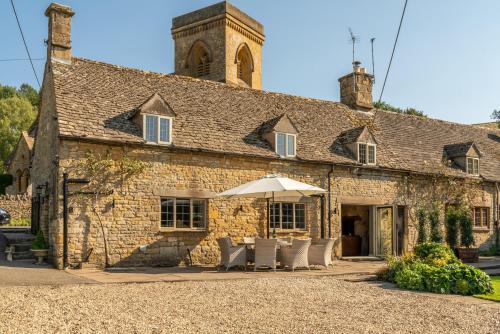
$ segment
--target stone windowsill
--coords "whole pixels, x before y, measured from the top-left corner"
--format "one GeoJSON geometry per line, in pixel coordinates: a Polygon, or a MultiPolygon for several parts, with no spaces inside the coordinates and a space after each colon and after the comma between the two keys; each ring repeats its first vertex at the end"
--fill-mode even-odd
{"type": "Polygon", "coordinates": [[[481,227],[475,227],[474,229],[473,227],[473,232],[477,232],[482,233],[490,232],[490,229],[489,228],[481,227]]]}
{"type": "Polygon", "coordinates": [[[193,232],[197,233],[202,232],[207,232],[207,229],[199,229],[181,228],[160,228],[159,232],[163,233],[172,232],[193,232]]]}

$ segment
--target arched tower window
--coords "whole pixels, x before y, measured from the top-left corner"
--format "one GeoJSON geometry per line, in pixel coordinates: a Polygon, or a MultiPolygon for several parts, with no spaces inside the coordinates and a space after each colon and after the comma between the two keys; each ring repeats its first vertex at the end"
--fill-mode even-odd
{"type": "Polygon", "coordinates": [[[237,77],[239,82],[244,84],[245,86],[252,87],[253,59],[249,47],[245,44],[241,44],[237,51],[236,57],[237,73],[237,77]]]}
{"type": "Polygon", "coordinates": [[[189,58],[187,63],[193,77],[205,77],[210,75],[211,69],[210,67],[212,60],[210,49],[209,49],[207,44],[200,40],[197,40],[193,45],[191,49],[189,54],[189,58]]]}
{"type": "Polygon", "coordinates": [[[20,191],[22,193],[26,193],[30,180],[30,174],[28,169],[25,169],[22,174],[21,178],[20,191]]]}

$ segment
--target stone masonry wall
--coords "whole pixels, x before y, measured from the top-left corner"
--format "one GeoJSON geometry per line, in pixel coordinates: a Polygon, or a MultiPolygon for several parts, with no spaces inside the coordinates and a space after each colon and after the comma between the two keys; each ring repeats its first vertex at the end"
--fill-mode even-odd
{"type": "MultiPolygon", "coordinates": [[[[236,242],[241,242],[243,236],[255,235],[266,236],[266,200],[210,198],[208,202],[208,212],[207,229],[202,231],[179,231],[160,228],[160,198],[176,191],[220,192],[271,173],[279,173],[297,180],[324,188],[328,187],[327,176],[331,166],[282,160],[253,159],[221,155],[173,151],[153,147],[147,148],[126,149],[122,147],[111,147],[112,158],[119,159],[125,152],[129,158],[147,161],[150,165],[143,174],[114,187],[114,191],[102,197],[97,206],[98,218],[92,211],[92,195],[71,195],[70,206],[69,246],[70,262],[75,266],[90,256],[88,261],[102,265],[104,261],[104,247],[103,230],[106,238],[110,264],[116,266],[159,265],[174,265],[185,261],[188,247],[195,263],[216,263],[220,257],[216,239],[222,236],[229,236],[236,242]]],[[[341,235],[340,212],[342,204],[351,204],[393,206],[400,204],[398,196],[398,183],[401,178],[398,174],[378,171],[370,172],[344,168],[334,170],[332,178],[332,206],[338,210],[332,210],[332,237],[336,240],[335,255],[341,256],[341,235]]],[[[88,149],[97,154],[102,153],[109,148],[103,145],[62,141],[60,153],[62,169],[69,172],[71,177],[79,176],[75,167],[88,149]]],[[[293,236],[320,238],[320,208],[319,199],[309,198],[307,206],[307,231],[293,231],[293,236]]],[[[58,218],[59,227],[54,228],[53,244],[56,264],[61,266],[62,242],[62,219],[58,218]]],[[[410,250],[416,236],[416,222],[408,221],[406,247],[410,250]]],[[[490,190],[485,187],[483,197],[485,202],[492,201],[490,190]]],[[[492,233],[488,230],[480,241],[488,242],[492,233]]],[[[58,203],[59,218],[63,216],[60,196],[58,203]]],[[[77,186],[72,188],[73,193],[82,190],[77,186]]],[[[324,219],[328,222],[327,209],[327,200],[324,219]]],[[[288,232],[280,232],[278,236],[286,236],[288,232]]]]}
{"type": "Polygon", "coordinates": [[[0,208],[5,209],[10,214],[12,219],[31,219],[31,196],[25,195],[4,195],[0,197],[0,208]]]}

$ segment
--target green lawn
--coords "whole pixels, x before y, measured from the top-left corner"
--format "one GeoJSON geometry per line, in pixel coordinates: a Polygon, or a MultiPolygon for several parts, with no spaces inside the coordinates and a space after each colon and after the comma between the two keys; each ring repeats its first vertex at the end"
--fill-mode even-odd
{"type": "Polygon", "coordinates": [[[494,289],[494,293],[486,295],[475,295],[475,297],[483,299],[491,300],[493,301],[500,302],[500,276],[493,276],[491,277],[494,289]]]}

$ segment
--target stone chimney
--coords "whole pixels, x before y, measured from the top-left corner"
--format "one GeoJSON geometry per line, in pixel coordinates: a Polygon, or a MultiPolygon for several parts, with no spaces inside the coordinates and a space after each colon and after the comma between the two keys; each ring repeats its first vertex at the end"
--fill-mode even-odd
{"type": "Polygon", "coordinates": [[[72,52],[71,51],[71,17],[75,14],[71,7],[55,3],[53,3],[45,10],[45,15],[49,18],[48,29],[47,54],[47,61],[51,60],[55,60],[68,63],[71,63],[72,52]]]}
{"type": "Polygon", "coordinates": [[[373,80],[374,79],[373,75],[367,73],[364,67],[360,67],[361,63],[357,61],[353,63],[353,72],[338,79],[340,86],[340,102],[346,105],[353,109],[367,111],[373,108],[372,90],[373,80]]]}

